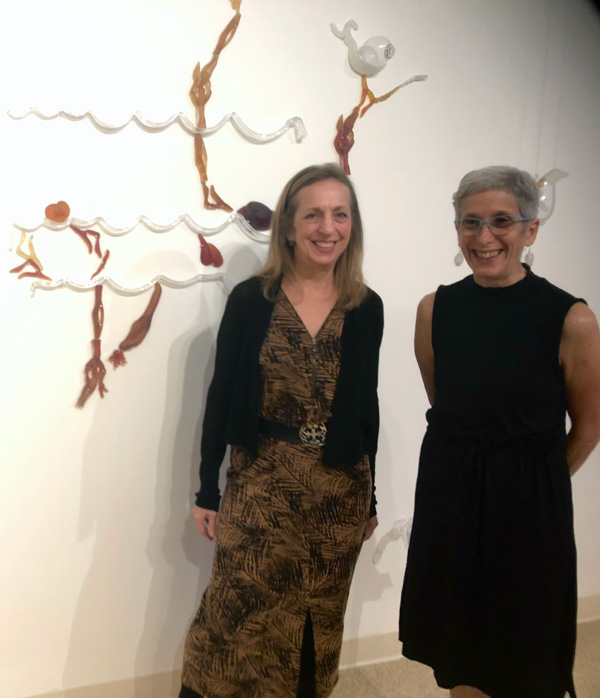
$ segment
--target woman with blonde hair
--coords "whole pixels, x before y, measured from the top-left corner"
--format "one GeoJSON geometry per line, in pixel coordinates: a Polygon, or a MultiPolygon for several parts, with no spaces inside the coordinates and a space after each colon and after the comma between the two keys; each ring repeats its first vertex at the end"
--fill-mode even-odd
{"type": "Polygon", "coordinates": [[[362,545],[377,525],[374,491],[375,458],[379,422],[377,393],[378,359],[383,326],[382,300],[364,284],[362,274],[363,232],[357,198],[350,180],[336,165],[309,166],[294,176],[283,190],[272,221],[272,236],[266,265],[259,274],[238,285],[230,294],[218,334],[215,370],[207,399],[201,442],[200,486],[193,515],[200,534],[217,541],[212,576],[186,641],[180,698],[327,698],[337,681],[344,615],[353,570],[362,545]],[[217,475],[228,443],[233,447],[221,509],[217,475]]]}

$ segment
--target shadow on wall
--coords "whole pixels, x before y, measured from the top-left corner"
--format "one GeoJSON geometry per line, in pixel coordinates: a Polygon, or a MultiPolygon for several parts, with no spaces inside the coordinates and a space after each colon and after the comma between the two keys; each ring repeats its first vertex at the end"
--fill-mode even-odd
{"type": "MultiPolygon", "coordinates": [[[[214,545],[199,534],[189,513],[193,504],[193,497],[199,486],[198,470],[199,466],[201,431],[205,403],[214,368],[216,328],[180,339],[172,347],[167,392],[167,405],[176,404],[180,412],[176,430],[172,429],[172,422],[166,413],[159,449],[158,463],[164,465],[157,474],[156,511],[164,511],[150,532],[146,548],[148,559],[154,570],[149,591],[144,630],[140,639],[136,659],[136,677],[147,673],[150,657],[155,672],[164,671],[165,666],[178,673],[181,668],[185,637],[211,575],[214,545]],[[187,564],[182,561],[182,552],[187,564]]],[[[227,272],[237,283],[259,269],[263,264],[249,246],[241,246],[227,261],[227,272]]],[[[220,488],[223,493],[229,459],[228,450],[220,474],[220,488]]],[[[145,684],[136,694],[136,698],[147,698],[145,684]]],[[[199,310],[200,325],[203,314],[202,305],[199,310]]],[[[174,695],[180,689],[176,685],[174,695]]]]}
{"type": "MultiPolygon", "coordinates": [[[[174,670],[180,668],[185,634],[211,573],[213,545],[199,534],[189,513],[193,502],[193,494],[198,488],[198,468],[203,410],[213,370],[215,353],[214,334],[210,329],[198,335],[181,338],[172,346],[167,393],[176,392],[180,398],[181,411],[176,430],[171,429],[167,414],[159,448],[158,463],[164,467],[158,469],[155,495],[157,516],[150,530],[146,547],[147,558],[153,570],[149,590],[144,626],[136,654],[136,676],[147,674],[150,661],[157,672],[164,670],[165,664],[174,670]]],[[[169,398],[166,405],[175,404],[169,398]]],[[[139,698],[147,697],[139,693],[139,698]]]]}
{"type": "MultiPolygon", "coordinates": [[[[117,409],[107,410],[104,403],[95,410],[93,426],[87,439],[82,468],[81,510],[78,537],[80,542],[93,535],[95,539],[92,558],[77,601],[63,676],[63,687],[70,688],[180,670],[186,632],[210,577],[214,546],[197,532],[190,514],[194,493],[198,488],[198,469],[203,409],[214,366],[216,327],[197,333],[191,331],[175,340],[169,351],[163,419],[157,453],[144,453],[143,443],[153,423],[144,420],[145,406],[134,393],[124,396],[117,409]],[[131,648],[131,670],[125,675],[114,676],[114,654],[119,648],[131,648]],[[141,446],[135,453],[143,462],[131,465],[118,459],[119,445],[133,440],[141,446]],[[135,520],[136,514],[151,522],[149,530],[141,527],[122,530],[122,521],[135,520]],[[154,486],[154,510],[149,514],[139,508],[149,506],[152,496],[148,489],[154,486]],[[140,618],[139,596],[148,598],[145,611],[140,618]],[[143,561],[143,549],[150,573],[135,567],[143,561]],[[157,465],[156,473],[144,471],[144,463],[157,465]]],[[[256,271],[263,263],[249,246],[242,246],[228,259],[228,272],[236,282],[256,271]],[[235,270],[243,270],[238,279],[235,270]]],[[[215,317],[215,307],[203,307],[213,296],[201,294],[196,313],[199,327],[206,327],[206,317],[215,317]]],[[[137,698],[147,698],[148,680],[140,682],[141,694],[137,698]]],[[[226,470],[225,462],[220,477],[223,484],[226,470]]]]}
{"type": "MultiPolygon", "coordinates": [[[[373,554],[378,542],[386,532],[386,516],[381,514],[382,508],[382,496],[385,500],[385,506],[390,507],[390,494],[393,490],[390,461],[384,458],[389,451],[385,432],[380,431],[376,472],[376,494],[378,495],[379,525],[370,540],[364,544],[356,566],[345,618],[345,638],[358,638],[361,634],[361,621],[365,608],[365,604],[380,601],[386,591],[394,586],[394,581],[388,572],[381,572],[372,561],[373,554]]],[[[349,643],[344,651],[344,665],[353,664],[360,660],[357,643],[349,643]]],[[[400,552],[392,545],[390,550],[386,550],[386,555],[401,556],[405,553],[400,552]]],[[[400,427],[397,434],[403,433],[400,427]]],[[[395,505],[391,510],[396,510],[395,505]]],[[[400,593],[398,589],[398,599],[400,593]]]]}

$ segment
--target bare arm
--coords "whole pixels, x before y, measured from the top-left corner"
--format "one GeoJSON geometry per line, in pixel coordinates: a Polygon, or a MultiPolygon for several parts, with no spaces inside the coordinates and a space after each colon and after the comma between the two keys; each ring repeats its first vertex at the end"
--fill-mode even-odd
{"type": "Polygon", "coordinates": [[[571,429],[568,434],[567,459],[571,476],[575,473],[583,464],[600,440],[600,333],[594,313],[584,304],[578,303],[572,306],[565,319],[560,346],[560,362],[564,372],[571,429]]]}
{"type": "Polygon", "coordinates": [[[435,292],[424,297],[420,302],[417,311],[417,315],[415,331],[414,347],[415,353],[425,388],[430,404],[433,405],[435,396],[434,383],[434,354],[432,344],[432,319],[435,296],[435,292]]]}

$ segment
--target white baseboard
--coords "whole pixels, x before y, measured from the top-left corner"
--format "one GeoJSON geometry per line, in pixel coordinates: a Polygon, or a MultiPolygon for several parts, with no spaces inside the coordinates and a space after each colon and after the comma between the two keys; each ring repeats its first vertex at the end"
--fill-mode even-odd
{"type": "Polygon", "coordinates": [[[387,634],[347,640],[343,642],[340,660],[340,669],[345,669],[379,662],[383,662],[401,658],[401,644],[398,639],[398,635],[396,632],[387,634]]]}
{"type": "Polygon", "coordinates": [[[181,685],[181,671],[175,671],[145,676],[114,682],[99,684],[32,696],[27,698],[141,698],[177,698],[181,685]]]}
{"type": "MultiPolygon", "coordinates": [[[[163,673],[120,681],[37,695],[27,698],[140,698],[177,698],[180,687],[181,671],[163,673]]],[[[401,657],[401,646],[395,633],[347,640],[343,643],[340,661],[341,670],[364,665],[390,661],[401,657]]],[[[579,598],[578,622],[588,622],[600,619],[600,595],[579,598]]]]}
{"type": "Polygon", "coordinates": [[[600,595],[596,595],[588,597],[579,598],[578,603],[578,622],[586,622],[600,619],[600,595]]]}

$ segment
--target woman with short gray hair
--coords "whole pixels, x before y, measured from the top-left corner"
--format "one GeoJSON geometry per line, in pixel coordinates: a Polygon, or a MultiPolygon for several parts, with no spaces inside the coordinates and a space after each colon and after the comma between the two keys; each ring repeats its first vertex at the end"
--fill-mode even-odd
{"type": "Polygon", "coordinates": [[[582,466],[600,439],[600,334],[595,316],[582,299],[578,299],[534,274],[520,259],[538,236],[538,191],[533,177],[515,167],[488,167],[466,174],[453,198],[459,249],[473,274],[422,299],[417,312],[415,352],[431,407],[427,413],[428,426],[421,450],[413,526],[400,613],[400,635],[405,656],[432,666],[439,686],[450,689],[450,698],[562,698],[566,693],[575,698],[572,674],[575,648],[577,585],[570,477],[582,466]],[[566,413],[572,424],[565,434],[566,413]]]}

